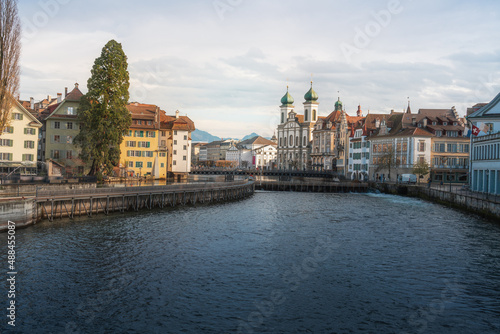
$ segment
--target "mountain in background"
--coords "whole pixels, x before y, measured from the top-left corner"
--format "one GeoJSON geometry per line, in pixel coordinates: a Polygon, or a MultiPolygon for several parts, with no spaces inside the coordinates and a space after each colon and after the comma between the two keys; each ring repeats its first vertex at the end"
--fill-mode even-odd
{"type": "Polygon", "coordinates": [[[242,141],[258,136],[260,136],[256,133],[254,132],[252,133],[248,135],[247,135],[240,140],[242,141]]]}
{"type": "Polygon", "coordinates": [[[220,138],[211,134],[207,132],[202,130],[197,129],[191,133],[191,137],[193,142],[210,142],[220,140],[220,138]]]}

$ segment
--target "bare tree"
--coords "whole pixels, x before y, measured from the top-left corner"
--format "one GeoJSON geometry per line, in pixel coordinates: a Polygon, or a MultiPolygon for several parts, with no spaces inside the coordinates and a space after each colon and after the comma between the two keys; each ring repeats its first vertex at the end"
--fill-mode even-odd
{"type": "Polygon", "coordinates": [[[20,70],[19,61],[21,50],[21,27],[17,9],[17,0],[0,0],[0,136],[5,128],[10,122],[10,111],[15,101],[15,97],[19,87],[19,82],[20,70]]]}
{"type": "Polygon", "coordinates": [[[379,172],[383,170],[388,170],[388,178],[390,181],[391,169],[393,169],[396,165],[397,167],[395,156],[396,158],[396,155],[394,150],[391,143],[390,145],[389,143],[389,147],[383,150],[382,155],[381,155],[379,159],[380,159],[377,167],[374,171],[379,172]]]}

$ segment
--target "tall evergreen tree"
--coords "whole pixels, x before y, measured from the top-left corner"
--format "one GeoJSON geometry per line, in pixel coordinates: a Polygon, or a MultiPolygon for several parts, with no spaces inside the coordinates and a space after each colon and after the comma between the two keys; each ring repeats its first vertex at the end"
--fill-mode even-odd
{"type": "Polygon", "coordinates": [[[87,83],[88,93],[81,98],[78,115],[81,126],[80,134],[75,138],[75,142],[81,149],[80,157],[84,161],[93,164],[88,175],[95,175],[99,178],[106,174],[111,174],[112,169],[119,164],[120,152],[120,146],[124,135],[131,125],[131,117],[126,107],[129,97],[129,77],[127,59],[120,43],[112,39],[103,48],[100,57],[95,60],[90,77],[87,83]]]}

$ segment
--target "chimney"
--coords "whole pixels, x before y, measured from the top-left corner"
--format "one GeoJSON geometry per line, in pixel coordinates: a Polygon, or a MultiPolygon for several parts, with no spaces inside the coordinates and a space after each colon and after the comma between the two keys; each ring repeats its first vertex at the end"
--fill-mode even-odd
{"type": "Polygon", "coordinates": [[[380,128],[379,135],[386,135],[388,134],[388,130],[386,124],[385,119],[383,119],[380,125],[380,128]]]}
{"type": "Polygon", "coordinates": [[[57,103],[61,103],[62,101],[62,93],[57,93],[57,103]]]}
{"type": "Polygon", "coordinates": [[[51,96],[49,94],[47,97],[48,102],[49,104],[51,100],[51,96]]]}
{"type": "Polygon", "coordinates": [[[357,115],[358,117],[362,117],[362,114],[361,107],[362,106],[358,105],[357,115]]]}
{"type": "Polygon", "coordinates": [[[179,117],[179,113],[180,113],[177,109],[176,111],[176,115],[175,116],[177,120],[179,117]]]}
{"type": "Polygon", "coordinates": [[[30,97],[30,109],[34,110],[34,98],[32,97],[30,97]]]}
{"type": "Polygon", "coordinates": [[[378,128],[380,127],[380,119],[377,118],[375,122],[375,127],[378,128]]]}
{"type": "Polygon", "coordinates": [[[424,128],[427,127],[427,118],[425,118],[421,121],[423,122],[423,126],[424,128]]]}
{"type": "Polygon", "coordinates": [[[68,89],[69,88],[65,87],[65,99],[68,94],[68,89]]]}

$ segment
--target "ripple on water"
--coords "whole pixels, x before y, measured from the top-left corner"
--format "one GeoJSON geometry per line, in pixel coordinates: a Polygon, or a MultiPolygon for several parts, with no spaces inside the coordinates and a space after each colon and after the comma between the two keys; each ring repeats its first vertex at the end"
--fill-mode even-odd
{"type": "Polygon", "coordinates": [[[422,200],[378,194],[325,194],[280,192],[262,192],[245,201],[174,209],[43,223],[17,232],[19,273],[19,318],[23,320],[18,329],[23,332],[72,332],[184,333],[231,333],[238,332],[273,333],[407,333],[429,332],[442,333],[499,332],[498,314],[500,295],[500,227],[422,200]]]}

